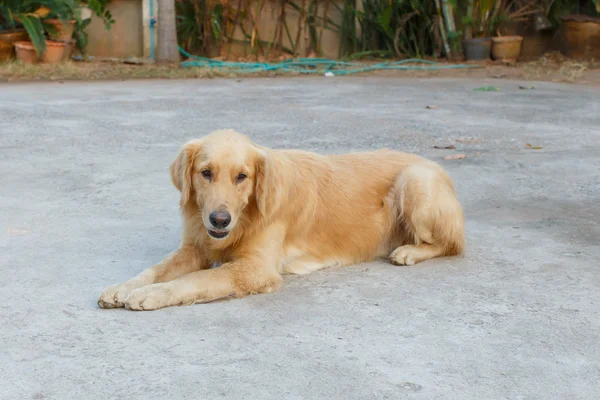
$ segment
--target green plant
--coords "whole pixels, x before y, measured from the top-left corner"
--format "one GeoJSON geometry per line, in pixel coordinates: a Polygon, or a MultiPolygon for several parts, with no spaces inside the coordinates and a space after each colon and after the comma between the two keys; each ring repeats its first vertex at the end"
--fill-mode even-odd
{"type": "MultiPolygon", "coordinates": [[[[85,49],[88,43],[88,36],[86,29],[91,22],[91,18],[83,19],[79,13],[75,13],[75,24],[73,36],[76,47],[82,54],[85,54],[85,49]]],[[[108,31],[115,22],[110,11],[106,8],[110,0],[89,0],[81,5],[87,6],[93,13],[103,21],[108,31]]]]}
{"type": "Polygon", "coordinates": [[[182,48],[191,53],[207,56],[219,55],[233,43],[239,43],[249,47],[254,55],[268,57],[273,49],[294,53],[298,40],[293,39],[287,27],[286,9],[295,9],[297,5],[288,0],[177,0],[176,4],[178,41],[182,48]],[[267,3],[271,3],[272,17],[276,19],[276,26],[272,37],[263,37],[260,30],[261,17],[267,3]],[[286,48],[282,45],[284,31],[292,44],[292,49],[286,48]]]}
{"type": "MultiPolygon", "coordinates": [[[[82,19],[80,13],[75,13],[75,24],[73,36],[76,47],[82,54],[85,54],[85,49],[88,43],[88,36],[86,29],[91,22],[91,18],[82,19]]],[[[87,0],[86,2],[82,2],[82,5],[86,5],[93,13],[103,21],[108,31],[115,22],[110,11],[107,7],[111,0],[87,0]]]]}
{"type": "Polygon", "coordinates": [[[499,28],[505,24],[511,22],[528,20],[531,16],[537,12],[541,2],[540,0],[512,0],[508,1],[502,0],[469,0],[466,14],[461,21],[465,27],[465,38],[469,39],[473,37],[491,37],[498,33],[499,28]]]}
{"type": "Polygon", "coordinates": [[[494,27],[494,32],[500,33],[502,27],[507,23],[531,21],[533,15],[539,12],[538,0],[514,0],[506,2],[502,0],[498,0],[500,4],[498,13],[495,20],[493,21],[494,27]]]}
{"type": "Polygon", "coordinates": [[[115,22],[110,11],[107,7],[111,0],[87,0],[81,4],[86,4],[88,8],[94,12],[98,17],[102,19],[106,27],[106,29],[110,29],[111,25],[115,22]]]}
{"type": "Polygon", "coordinates": [[[466,26],[465,33],[465,38],[469,39],[473,37],[488,37],[493,35],[495,28],[494,21],[499,10],[497,1],[493,0],[469,0],[469,4],[467,10],[467,14],[463,17],[461,23],[466,26]]]}
{"type": "MultiPolygon", "coordinates": [[[[88,43],[88,35],[85,30],[87,26],[91,23],[91,19],[86,19],[82,20],[80,17],[76,17],[75,21],[75,26],[73,36],[75,43],[76,47],[81,53],[85,53],[85,49],[88,43]]],[[[107,29],[111,29],[109,25],[107,29]]]]}
{"type": "Polygon", "coordinates": [[[428,55],[438,55],[442,48],[439,25],[441,21],[437,17],[436,7],[434,1],[402,0],[363,0],[362,5],[362,10],[358,8],[357,0],[345,0],[342,8],[335,3],[342,14],[342,23],[339,27],[341,39],[340,56],[354,57],[358,54],[365,54],[376,53],[380,55],[403,57],[422,57],[428,55]]]}

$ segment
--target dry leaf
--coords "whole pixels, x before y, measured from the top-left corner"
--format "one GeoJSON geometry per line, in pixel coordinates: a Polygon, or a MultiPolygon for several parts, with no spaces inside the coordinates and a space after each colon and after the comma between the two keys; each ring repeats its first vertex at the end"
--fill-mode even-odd
{"type": "Polygon", "coordinates": [[[6,231],[7,233],[13,235],[21,235],[26,234],[31,232],[31,230],[22,228],[14,228],[10,227],[6,229],[6,231]]]}
{"type": "Polygon", "coordinates": [[[466,155],[464,154],[452,154],[454,155],[449,155],[444,157],[445,160],[457,160],[466,158],[466,155]]]}
{"type": "Polygon", "coordinates": [[[428,105],[427,104],[426,109],[437,109],[440,107],[436,105],[428,105]]]}
{"type": "Polygon", "coordinates": [[[526,145],[528,149],[539,150],[543,148],[540,146],[534,146],[529,143],[526,144],[526,145]]]}
{"type": "Polygon", "coordinates": [[[455,149],[457,148],[453,145],[450,145],[446,146],[434,146],[435,149],[455,149]]]}
{"type": "Polygon", "coordinates": [[[50,13],[52,10],[44,6],[42,6],[32,13],[38,17],[42,18],[46,18],[50,13]]]}
{"type": "Polygon", "coordinates": [[[524,86],[520,85],[519,88],[520,89],[524,90],[528,90],[535,89],[535,86],[524,86]]]}

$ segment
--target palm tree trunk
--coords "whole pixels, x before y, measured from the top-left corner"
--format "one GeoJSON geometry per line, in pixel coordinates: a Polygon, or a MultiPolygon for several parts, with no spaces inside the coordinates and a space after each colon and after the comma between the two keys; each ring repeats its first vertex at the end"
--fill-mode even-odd
{"type": "Polygon", "coordinates": [[[160,63],[176,63],[180,61],[177,39],[176,26],[175,0],[159,0],[158,15],[157,26],[158,24],[158,43],[156,61],[160,63]]]}

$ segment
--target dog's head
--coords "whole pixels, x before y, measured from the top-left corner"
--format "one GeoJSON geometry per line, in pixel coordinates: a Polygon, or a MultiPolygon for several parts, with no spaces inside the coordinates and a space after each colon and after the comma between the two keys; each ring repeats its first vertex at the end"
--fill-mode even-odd
{"type": "Polygon", "coordinates": [[[195,206],[201,211],[203,223],[209,235],[214,239],[224,239],[234,230],[248,205],[253,204],[263,216],[267,216],[271,189],[274,185],[273,178],[272,158],[267,150],[256,145],[246,136],[231,130],[220,130],[212,133],[201,139],[191,141],[185,144],[174,162],[170,166],[171,177],[174,184],[181,193],[181,207],[195,206]]]}

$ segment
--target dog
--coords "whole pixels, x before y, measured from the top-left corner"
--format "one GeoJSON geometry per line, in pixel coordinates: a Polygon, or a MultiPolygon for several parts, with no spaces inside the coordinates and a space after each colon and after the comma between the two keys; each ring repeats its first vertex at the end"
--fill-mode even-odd
{"type": "Polygon", "coordinates": [[[183,232],[180,247],[160,262],[126,282],[106,288],[97,302],[102,309],[124,307],[131,310],[153,310],[171,306],[208,302],[229,297],[241,298],[248,295],[272,292],[281,288],[283,274],[306,274],[325,268],[345,266],[387,256],[392,264],[409,266],[435,257],[461,255],[464,250],[464,216],[451,179],[439,164],[415,155],[386,149],[340,155],[324,155],[298,150],[274,150],[256,144],[247,136],[232,130],[219,130],[185,144],[170,167],[171,180],[181,195],[180,204],[183,221],[183,232]]]}

